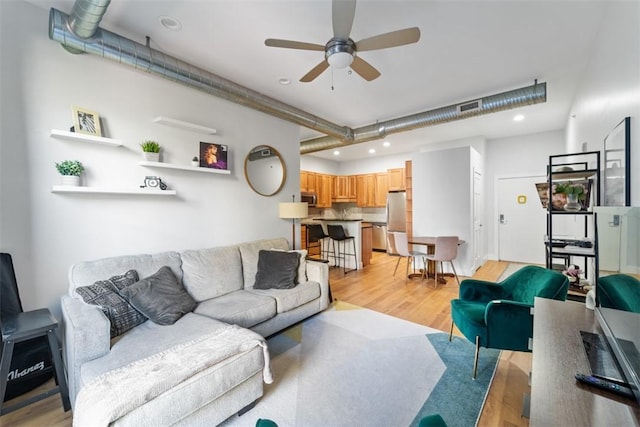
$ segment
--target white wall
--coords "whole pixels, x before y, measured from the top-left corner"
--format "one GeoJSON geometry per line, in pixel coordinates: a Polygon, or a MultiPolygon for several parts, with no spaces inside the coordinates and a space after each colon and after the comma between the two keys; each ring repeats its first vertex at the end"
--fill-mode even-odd
{"type": "Polygon", "coordinates": [[[59,298],[67,289],[67,270],[74,262],[116,255],[217,246],[261,238],[289,236],[291,223],[278,218],[278,201],[290,201],[290,195],[299,193],[299,127],[264,114],[90,55],[72,55],[47,37],[48,12],[23,2],[2,2],[0,15],[2,47],[0,158],[0,250],[13,254],[24,309],[47,307],[59,314],[59,298]],[[79,159],[85,166],[84,183],[89,186],[138,188],[146,175],[158,175],[178,193],[177,197],[54,194],[49,190],[60,181],[53,164],[64,159],[79,159]],[[200,140],[229,145],[229,176],[164,169],[148,169],[137,165],[141,158],[139,144],[143,139],[155,139],[165,148],[163,160],[187,165],[197,152],[200,140]],[[285,187],[276,197],[264,197],[254,193],[246,183],[243,173],[244,157],[252,147],[260,144],[272,145],[281,153],[289,171],[285,187]],[[116,148],[55,139],[48,136],[51,128],[66,129],[72,124],[71,105],[92,109],[103,117],[106,136],[121,139],[125,147],[116,148]],[[158,114],[217,128],[217,136],[205,136],[152,123],[158,114]]]}
{"type": "Polygon", "coordinates": [[[601,30],[594,44],[588,69],[580,85],[567,122],[567,152],[579,152],[585,141],[589,151],[602,150],[605,136],[625,117],[631,116],[631,205],[640,206],[640,13],[640,2],[609,2],[601,30]]]}

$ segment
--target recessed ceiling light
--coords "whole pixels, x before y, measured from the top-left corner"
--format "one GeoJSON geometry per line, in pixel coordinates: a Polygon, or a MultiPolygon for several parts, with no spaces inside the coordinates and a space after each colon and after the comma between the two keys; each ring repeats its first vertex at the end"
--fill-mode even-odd
{"type": "Polygon", "coordinates": [[[384,147],[388,147],[392,144],[388,141],[384,141],[383,144],[384,147]]]}
{"type": "Polygon", "coordinates": [[[340,153],[341,152],[337,150],[336,149],[333,153],[334,156],[338,156],[340,153]]]}
{"type": "Polygon", "coordinates": [[[170,16],[163,15],[158,17],[158,20],[161,25],[166,28],[173,31],[180,31],[182,27],[182,24],[176,19],[170,16]]]}
{"type": "Polygon", "coordinates": [[[367,151],[371,154],[375,154],[376,150],[373,148],[371,148],[367,151]]]}
{"type": "Polygon", "coordinates": [[[289,85],[291,83],[290,79],[284,78],[280,78],[279,81],[280,84],[283,85],[289,85]]]}
{"type": "Polygon", "coordinates": [[[521,114],[517,114],[519,115],[514,116],[513,120],[516,121],[520,121],[524,120],[525,116],[521,114]]]}

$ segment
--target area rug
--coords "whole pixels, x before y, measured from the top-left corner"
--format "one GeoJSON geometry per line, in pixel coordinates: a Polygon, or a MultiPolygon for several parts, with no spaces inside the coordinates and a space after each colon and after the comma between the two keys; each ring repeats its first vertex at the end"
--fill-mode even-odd
{"type": "Polygon", "coordinates": [[[265,393],[254,408],[241,416],[235,416],[223,423],[224,427],[255,426],[257,419],[270,419],[280,427],[297,426],[312,427],[369,426],[416,426],[424,416],[439,413],[450,427],[475,425],[483,405],[499,356],[499,350],[481,349],[477,379],[472,380],[474,345],[462,338],[455,337],[449,342],[447,333],[338,301],[333,307],[268,339],[274,383],[265,386],[265,393]]]}

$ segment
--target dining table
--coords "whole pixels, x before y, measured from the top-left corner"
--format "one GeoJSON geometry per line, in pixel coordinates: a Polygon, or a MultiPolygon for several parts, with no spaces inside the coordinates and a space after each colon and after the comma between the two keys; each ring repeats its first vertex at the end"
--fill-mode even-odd
{"type": "MultiPolygon", "coordinates": [[[[436,236],[410,236],[408,239],[408,244],[415,245],[426,246],[426,253],[430,255],[435,253],[436,236]]],[[[428,278],[435,278],[436,266],[436,262],[428,259],[426,267],[426,274],[418,273],[413,273],[409,274],[409,278],[412,278],[425,276],[428,278]]],[[[443,273],[438,281],[439,283],[446,284],[446,279],[442,276],[453,276],[453,273],[443,273]]],[[[465,240],[458,239],[458,245],[465,243],[465,240]]]]}

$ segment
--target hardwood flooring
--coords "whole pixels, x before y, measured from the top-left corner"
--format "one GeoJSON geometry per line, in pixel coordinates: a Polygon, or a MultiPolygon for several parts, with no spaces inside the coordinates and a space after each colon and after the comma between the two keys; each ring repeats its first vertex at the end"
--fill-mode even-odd
{"type": "MultiPolygon", "coordinates": [[[[366,269],[343,274],[342,269],[332,268],[330,272],[330,283],[334,299],[354,304],[447,332],[451,328],[450,301],[458,296],[458,286],[454,277],[447,277],[447,283],[436,288],[433,280],[404,279],[405,264],[402,259],[395,277],[393,273],[398,258],[374,251],[372,262],[366,269]]],[[[495,376],[487,396],[483,411],[478,425],[482,427],[489,426],[517,427],[528,426],[528,420],[521,416],[523,395],[529,393],[528,376],[531,369],[531,354],[503,351],[500,358],[495,376]]],[[[41,427],[39,426],[70,427],[72,423],[71,411],[63,412],[59,395],[55,395],[9,414],[0,417],[0,426],[41,427]]],[[[486,280],[497,280],[508,264],[503,262],[488,262],[474,274],[474,278],[486,280]]],[[[40,389],[53,386],[51,381],[38,389],[17,398],[19,400],[29,397],[40,389]]],[[[471,375],[473,360],[469,360],[469,375],[471,375]]],[[[453,332],[460,335],[455,327],[453,332]]]]}

